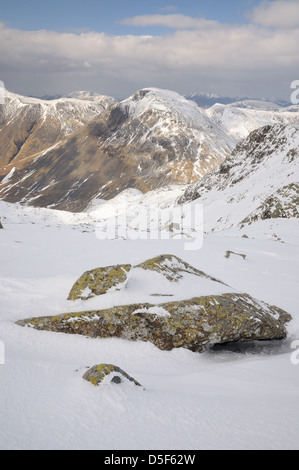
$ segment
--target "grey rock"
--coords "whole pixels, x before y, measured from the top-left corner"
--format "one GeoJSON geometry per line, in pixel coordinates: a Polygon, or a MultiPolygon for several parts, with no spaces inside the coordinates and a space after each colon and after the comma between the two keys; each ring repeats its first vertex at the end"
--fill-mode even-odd
{"type": "Polygon", "coordinates": [[[137,386],[141,386],[134,378],[130,376],[123,370],[117,366],[110,364],[100,364],[92,367],[83,375],[83,379],[90,382],[96,386],[100,385],[106,377],[111,376],[110,382],[117,384],[119,384],[123,381],[127,381],[131,382],[137,386]]]}

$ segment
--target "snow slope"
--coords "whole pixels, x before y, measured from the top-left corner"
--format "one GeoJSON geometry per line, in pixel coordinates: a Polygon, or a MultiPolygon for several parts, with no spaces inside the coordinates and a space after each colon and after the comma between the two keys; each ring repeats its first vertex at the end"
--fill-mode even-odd
{"type": "Polygon", "coordinates": [[[206,114],[211,120],[214,123],[228,135],[236,141],[239,141],[247,137],[253,131],[261,127],[268,125],[280,124],[295,125],[299,125],[299,106],[281,107],[278,105],[264,101],[252,100],[246,100],[225,105],[221,104],[216,104],[206,110],[206,114]]]}
{"type": "Polygon", "coordinates": [[[0,202],[0,213],[4,215],[4,230],[0,230],[0,339],[5,343],[5,364],[0,366],[1,397],[0,406],[0,449],[101,449],[106,450],[137,449],[298,449],[299,435],[299,382],[298,365],[292,364],[292,342],[299,337],[299,325],[297,287],[299,270],[298,227],[293,220],[275,220],[276,226],[287,234],[285,243],[269,238],[271,221],[265,220],[250,226],[253,233],[246,232],[249,238],[242,238],[243,231],[235,227],[221,232],[206,234],[200,251],[185,251],[183,240],[99,240],[95,235],[94,219],[83,225],[81,220],[91,215],[60,213],[47,209],[25,208],[0,202]],[[70,308],[66,297],[75,280],[85,271],[95,267],[129,262],[135,265],[149,258],[164,253],[172,253],[239,290],[285,309],[294,317],[288,327],[289,337],[282,342],[245,344],[234,350],[227,348],[198,354],[181,349],[164,352],[147,343],[110,339],[95,339],[34,330],[17,326],[14,321],[27,317],[60,313],[70,308]],[[118,365],[142,384],[145,389],[134,388],[127,384],[107,384],[100,389],[81,379],[87,368],[103,362],[118,365]],[[246,254],[245,260],[237,256],[225,257],[227,249],[246,254]]]}
{"type": "Polygon", "coordinates": [[[292,186],[297,187],[299,183],[299,160],[298,156],[299,136],[299,128],[291,125],[275,125],[264,127],[255,131],[245,140],[239,144],[231,155],[223,164],[197,183],[188,187],[184,194],[177,200],[182,204],[192,201],[196,204],[202,204],[204,208],[204,230],[210,232],[243,224],[249,218],[260,212],[266,200],[270,198],[276,198],[284,187],[284,200],[290,204],[287,200],[288,194],[293,195],[293,205],[296,205],[296,198],[292,186]]]}

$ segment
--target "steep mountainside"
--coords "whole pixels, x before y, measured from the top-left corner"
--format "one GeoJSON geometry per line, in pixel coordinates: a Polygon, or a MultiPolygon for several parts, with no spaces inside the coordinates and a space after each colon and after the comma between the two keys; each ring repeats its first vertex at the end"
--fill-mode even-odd
{"type": "Polygon", "coordinates": [[[199,182],[188,187],[184,194],[178,198],[178,204],[183,204],[193,201],[204,205],[205,225],[207,230],[216,230],[243,223],[249,223],[260,219],[275,218],[298,217],[299,167],[299,126],[274,125],[260,128],[250,134],[248,138],[238,144],[230,156],[216,169],[206,176],[199,182]]]}
{"type": "Polygon", "coordinates": [[[153,88],[149,88],[138,91],[122,102],[90,92],[76,92],[60,99],[45,101],[32,98],[25,98],[7,93],[5,105],[0,108],[1,115],[0,140],[1,145],[0,162],[0,198],[10,202],[22,202],[37,206],[81,212],[95,199],[110,199],[129,187],[145,192],[172,185],[185,185],[196,182],[220,165],[231,153],[237,143],[252,131],[264,125],[276,123],[299,123],[299,107],[282,108],[278,105],[256,100],[223,105],[215,105],[208,109],[204,109],[175,92],[153,88]]]}
{"type": "Polygon", "coordinates": [[[112,103],[106,110],[54,148],[44,152],[42,157],[33,159],[22,168],[16,167],[12,161],[9,170],[15,169],[0,187],[0,197],[10,202],[21,201],[40,206],[50,206],[62,209],[78,211],[84,209],[94,197],[110,198],[127,188],[133,187],[144,192],[170,184],[185,184],[196,181],[205,174],[219,165],[235,146],[235,141],[229,137],[213,123],[197,105],[174,92],[155,89],[143,89],[121,103],[112,103]]]}
{"type": "Polygon", "coordinates": [[[38,157],[45,151],[54,146],[59,144],[61,140],[73,133],[100,113],[115,100],[112,98],[104,96],[86,96],[78,93],[76,97],[64,98],[48,101],[32,98],[26,98],[6,91],[5,96],[5,104],[0,106],[0,175],[6,175],[11,169],[11,165],[21,167],[24,159],[28,160],[38,157]]]}

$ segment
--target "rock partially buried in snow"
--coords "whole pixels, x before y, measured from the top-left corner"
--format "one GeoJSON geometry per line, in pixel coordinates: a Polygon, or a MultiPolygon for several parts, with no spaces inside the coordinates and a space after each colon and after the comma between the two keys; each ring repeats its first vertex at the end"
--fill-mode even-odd
{"type": "MultiPolygon", "coordinates": [[[[168,294],[173,295],[177,289],[176,285],[182,281],[197,283],[200,280],[206,287],[208,293],[217,291],[218,294],[220,287],[228,287],[222,282],[212,277],[192,266],[178,257],[170,254],[164,254],[145,261],[135,266],[128,264],[111,266],[98,268],[85,272],[74,284],[69,295],[68,300],[87,300],[94,297],[105,294],[114,290],[121,290],[126,287],[129,273],[132,281],[131,284],[135,281],[139,282],[146,277],[144,282],[148,285],[145,290],[156,289],[157,285],[157,276],[161,276],[157,287],[167,290],[168,294]],[[214,289],[211,285],[214,285],[214,289]]],[[[195,292],[187,294],[187,298],[196,295],[204,295],[197,288],[195,292]]],[[[146,284],[143,284],[144,289],[146,284]]]]}
{"type": "Polygon", "coordinates": [[[16,322],[21,326],[28,326],[36,329],[73,334],[85,335],[91,337],[108,338],[115,337],[133,341],[139,340],[151,342],[161,350],[171,350],[175,348],[182,347],[195,352],[202,352],[214,345],[227,342],[240,341],[282,339],[287,335],[285,324],[291,320],[291,316],[277,307],[268,305],[253,298],[249,294],[226,293],[219,295],[203,296],[187,300],[158,304],[135,304],[119,306],[97,311],[88,311],[64,314],[53,317],[47,317],[33,318],[16,322]]]}
{"type": "Polygon", "coordinates": [[[119,265],[103,267],[91,270],[84,273],[76,282],[69,293],[68,300],[78,300],[76,299],[86,300],[95,296],[105,294],[112,289],[121,289],[127,280],[127,276],[131,268],[131,264],[126,264],[124,265],[119,265]]]}
{"type": "Polygon", "coordinates": [[[127,373],[117,366],[110,364],[99,364],[91,368],[83,375],[83,379],[84,379],[90,382],[94,385],[97,386],[104,382],[106,378],[112,383],[116,384],[120,384],[124,381],[128,381],[131,382],[137,386],[142,386],[136,380],[127,374],[127,373]]]}
{"type": "Polygon", "coordinates": [[[241,253],[237,253],[229,250],[227,251],[226,252],[225,257],[228,258],[230,258],[231,255],[235,255],[240,257],[244,259],[244,260],[246,259],[246,255],[241,253]]]}
{"type": "Polygon", "coordinates": [[[161,274],[166,277],[168,281],[177,282],[183,278],[184,274],[190,274],[208,279],[217,282],[221,282],[216,279],[197,269],[189,264],[178,257],[170,254],[165,255],[161,255],[151,259],[144,261],[135,267],[145,270],[153,271],[161,274]]]}

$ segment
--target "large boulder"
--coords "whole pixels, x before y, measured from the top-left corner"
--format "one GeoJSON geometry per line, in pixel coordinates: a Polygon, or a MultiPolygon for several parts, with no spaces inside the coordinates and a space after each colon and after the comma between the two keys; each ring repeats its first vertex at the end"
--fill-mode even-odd
{"type": "MultiPolygon", "coordinates": [[[[174,255],[170,254],[163,254],[147,260],[137,265],[126,264],[96,268],[86,272],[75,282],[68,296],[68,300],[88,300],[94,297],[101,296],[109,292],[124,290],[127,286],[129,274],[132,281],[131,284],[138,281],[138,288],[141,294],[146,295],[152,291],[151,295],[155,295],[158,286],[160,290],[165,289],[164,294],[175,295],[178,289],[177,284],[183,285],[188,298],[195,296],[201,295],[201,286],[205,285],[205,291],[213,292],[221,290],[221,286],[223,287],[222,291],[228,288],[224,283],[196,268],[174,255]],[[193,285],[194,289],[189,287],[193,285]]],[[[133,287],[132,286],[125,290],[128,290],[133,287]]]]}
{"type": "Polygon", "coordinates": [[[238,341],[281,339],[286,337],[287,333],[285,324],[291,320],[291,316],[279,308],[254,299],[249,294],[226,293],[219,295],[212,295],[197,297],[187,300],[156,304],[133,304],[113,307],[103,310],[68,313],[51,317],[42,317],[23,320],[16,322],[21,326],[27,326],[40,330],[45,330],[70,334],[86,335],[90,337],[108,338],[116,337],[128,340],[149,341],[162,350],[170,350],[174,348],[183,347],[195,352],[202,352],[214,345],[227,342],[238,341]]]}

